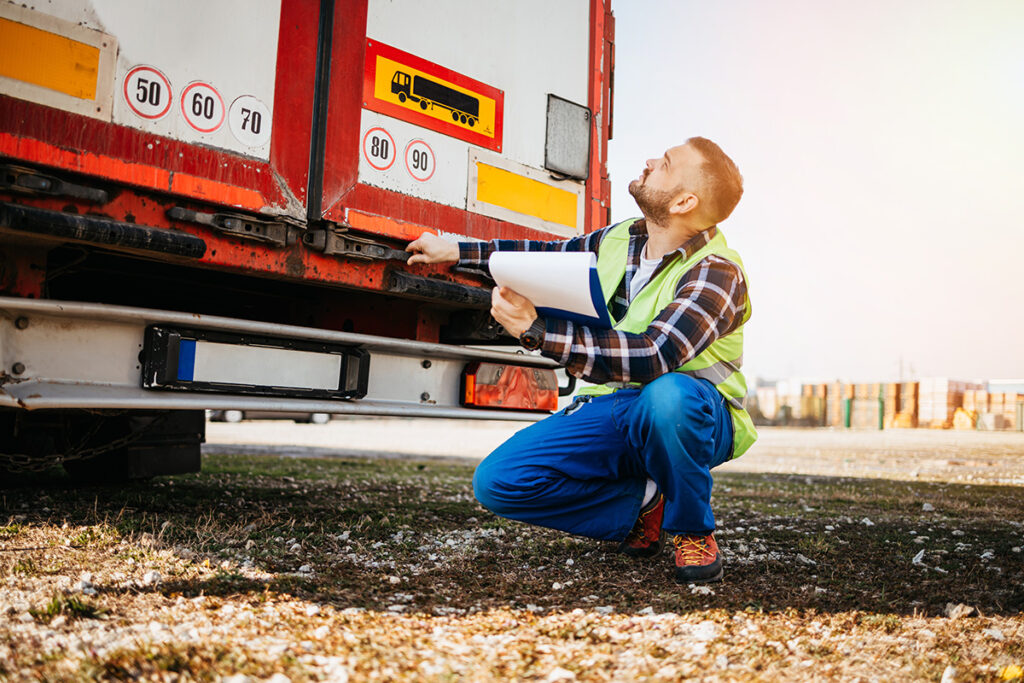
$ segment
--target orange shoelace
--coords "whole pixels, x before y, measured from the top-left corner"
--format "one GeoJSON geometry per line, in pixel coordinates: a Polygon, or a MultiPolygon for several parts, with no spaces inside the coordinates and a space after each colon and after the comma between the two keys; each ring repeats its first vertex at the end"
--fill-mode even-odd
{"type": "Polygon", "coordinates": [[[649,540],[647,537],[647,531],[645,523],[645,518],[656,510],[657,504],[648,510],[640,514],[636,522],[626,538],[626,542],[631,544],[636,543],[642,540],[649,540]]]}
{"type": "Polygon", "coordinates": [[[715,554],[710,548],[706,537],[702,537],[680,536],[678,535],[673,537],[673,543],[677,550],[680,554],[683,565],[703,565],[714,559],[715,554]]]}

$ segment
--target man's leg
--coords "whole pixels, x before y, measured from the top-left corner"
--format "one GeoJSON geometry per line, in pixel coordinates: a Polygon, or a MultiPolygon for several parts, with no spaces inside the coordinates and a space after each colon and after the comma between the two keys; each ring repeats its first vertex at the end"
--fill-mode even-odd
{"type": "Polygon", "coordinates": [[[710,504],[712,482],[710,469],[725,461],[731,453],[733,433],[731,416],[722,396],[711,383],[678,373],[669,373],[655,380],[643,388],[627,413],[629,446],[640,453],[647,476],[654,480],[666,499],[663,528],[671,534],[706,536],[714,531],[715,523],[710,504]]]}
{"type": "Polygon", "coordinates": [[[630,402],[618,393],[600,397],[569,411],[561,411],[517,433],[481,462],[474,476],[474,491],[478,500],[494,513],[509,518],[603,540],[622,540],[632,528],[643,500],[646,478],[638,453],[628,446],[626,415],[630,402]]]}

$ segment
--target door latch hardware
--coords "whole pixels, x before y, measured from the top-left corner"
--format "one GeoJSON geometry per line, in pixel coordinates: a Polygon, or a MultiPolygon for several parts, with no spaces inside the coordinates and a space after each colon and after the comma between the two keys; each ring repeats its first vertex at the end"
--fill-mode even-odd
{"type": "Polygon", "coordinates": [[[339,234],[333,230],[325,229],[307,231],[302,238],[304,244],[327,255],[334,255],[367,260],[396,260],[407,261],[412,253],[395,249],[372,241],[339,234]]]}
{"type": "Polygon", "coordinates": [[[32,169],[14,165],[0,165],[0,191],[8,191],[37,196],[67,196],[101,204],[106,203],[109,197],[105,190],[69,183],[53,176],[40,173],[32,169]]]}
{"type": "Polygon", "coordinates": [[[168,210],[167,215],[172,219],[205,225],[220,231],[243,238],[272,244],[283,247],[295,242],[289,223],[279,220],[268,220],[240,214],[226,213],[202,213],[176,205],[168,210]]]}

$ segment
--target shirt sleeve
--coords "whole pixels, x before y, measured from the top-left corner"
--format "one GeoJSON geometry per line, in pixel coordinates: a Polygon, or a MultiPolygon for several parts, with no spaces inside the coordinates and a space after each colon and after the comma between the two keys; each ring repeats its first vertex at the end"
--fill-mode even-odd
{"type": "Polygon", "coordinates": [[[459,242],[459,267],[477,270],[489,276],[488,261],[490,255],[496,251],[564,251],[571,252],[590,251],[597,253],[599,245],[605,234],[612,226],[608,226],[597,231],[567,240],[551,241],[529,240],[506,240],[498,239],[487,242],[459,242]]]}
{"type": "Polygon", "coordinates": [[[565,366],[570,374],[591,383],[626,382],[646,383],[674,370],[698,355],[717,339],[736,329],[742,322],[747,303],[747,287],[741,271],[736,264],[716,256],[709,256],[698,263],[685,274],[677,287],[676,296],[641,334],[601,329],[575,324],[570,321],[548,318],[541,353],[565,366]]]}

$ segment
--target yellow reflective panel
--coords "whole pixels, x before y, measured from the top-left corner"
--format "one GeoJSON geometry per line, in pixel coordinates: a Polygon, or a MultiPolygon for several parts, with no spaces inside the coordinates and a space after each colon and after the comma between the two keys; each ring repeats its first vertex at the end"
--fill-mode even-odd
{"type": "Polygon", "coordinates": [[[537,217],[543,220],[573,228],[577,228],[577,212],[578,198],[576,194],[518,174],[477,161],[477,186],[476,197],[478,201],[502,207],[519,213],[537,217]]]}
{"type": "Polygon", "coordinates": [[[0,17],[0,75],[87,100],[95,99],[96,94],[100,49],[53,33],[0,17]]]}

